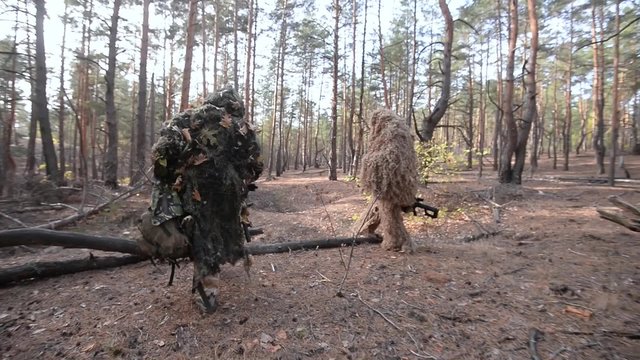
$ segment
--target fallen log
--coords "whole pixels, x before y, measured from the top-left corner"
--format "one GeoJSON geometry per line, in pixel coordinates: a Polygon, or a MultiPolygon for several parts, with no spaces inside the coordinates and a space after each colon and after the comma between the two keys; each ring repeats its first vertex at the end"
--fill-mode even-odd
{"type": "Polygon", "coordinates": [[[613,195],[608,197],[608,200],[622,210],[615,212],[600,208],[596,209],[601,218],[614,222],[636,232],[640,232],[640,206],[632,204],[616,196],[613,195]]]}
{"type": "MultiPolygon", "coordinates": [[[[31,245],[60,246],[68,248],[82,248],[131,254],[133,256],[115,256],[100,258],[92,257],[88,259],[46,262],[37,262],[0,270],[0,286],[10,283],[33,278],[44,278],[90,270],[121,266],[138,262],[148,259],[140,250],[136,241],[114,237],[100,236],[40,229],[18,229],[12,230],[0,231],[0,247],[31,245]]],[[[382,239],[378,236],[373,235],[364,237],[352,237],[295,241],[270,244],[254,244],[246,246],[247,252],[252,255],[261,255],[273,253],[280,253],[301,250],[307,250],[331,248],[343,246],[380,243],[382,239]]],[[[262,229],[251,229],[256,232],[262,233],[262,229]]]]}
{"type": "Polygon", "coordinates": [[[23,265],[0,270],[0,286],[28,279],[52,277],[62,275],[85,271],[116,267],[122,266],[139,262],[145,260],[144,256],[128,255],[126,256],[90,257],[86,259],[80,259],[64,261],[38,262],[23,265]]]}
{"type": "Polygon", "coordinates": [[[605,219],[616,223],[636,232],[640,232],[640,219],[629,219],[617,213],[612,212],[602,209],[598,208],[596,210],[600,216],[600,217],[605,219]]]}
{"type": "MultiPolygon", "coordinates": [[[[0,231],[0,247],[19,246],[32,246],[36,245],[49,246],[58,246],[68,248],[82,248],[125,253],[137,255],[142,255],[136,241],[132,240],[115,237],[90,235],[78,233],[32,228],[26,229],[16,229],[0,231]]],[[[261,228],[250,229],[250,235],[256,235],[264,233],[261,228]]]]}
{"type": "Polygon", "coordinates": [[[306,240],[278,243],[246,246],[248,253],[252,255],[259,255],[275,253],[279,253],[302,250],[307,250],[331,248],[354,245],[369,244],[378,244],[382,242],[382,238],[378,236],[372,235],[371,236],[361,237],[351,237],[324,239],[306,240]]]}
{"type": "Polygon", "coordinates": [[[114,237],[89,235],[78,233],[30,228],[32,229],[19,229],[0,231],[0,247],[17,246],[23,245],[30,246],[36,245],[51,246],[59,246],[67,248],[82,248],[131,254],[138,255],[142,255],[136,241],[114,237]]]}
{"type": "Polygon", "coordinates": [[[630,203],[624,200],[617,196],[613,195],[608,197],[608,200],[615,205],[624,210],[638,217],[640,217],[640,206],[637,206],[630,203]]]}

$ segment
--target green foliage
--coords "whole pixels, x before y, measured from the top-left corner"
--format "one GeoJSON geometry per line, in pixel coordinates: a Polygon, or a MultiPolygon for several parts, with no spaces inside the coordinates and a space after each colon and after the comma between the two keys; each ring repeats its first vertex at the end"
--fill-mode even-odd
{"type": "Polygon", "coordinates": [[[344,181],[349,182],[357,182],[358,179],[357,176],[351,175],[347,175],[344,177],[344,181]]]}
{"type": "Polygon", "coordinates": [[[450,176],[460,168],[461,161],[455,155],[450,145],[444,143],[440,144],[436,144],[432,143],[428,144],[417,142],[415,148],[418,160],[418,171],[421,182],[426,183],[432,175],[437,175],[450,176]]]}

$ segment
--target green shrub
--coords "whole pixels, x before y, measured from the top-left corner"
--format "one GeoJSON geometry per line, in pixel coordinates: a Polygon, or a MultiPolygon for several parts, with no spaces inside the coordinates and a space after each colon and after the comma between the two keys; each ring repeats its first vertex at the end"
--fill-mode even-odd
{"type": "Polygon", "coordinates": [[[417,142],[415,145],[416,154],[418,159],[418,170],[420,181],[426,184],[432,175],[437,175],[449,176],[460,169],[460,161],[452,150],[450,145],[445,144],[423,143],[417,142]]]}

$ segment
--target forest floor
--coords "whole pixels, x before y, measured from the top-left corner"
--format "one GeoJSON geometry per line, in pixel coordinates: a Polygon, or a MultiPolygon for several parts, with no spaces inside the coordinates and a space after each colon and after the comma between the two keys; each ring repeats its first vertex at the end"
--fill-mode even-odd
{"type": "MultiPolygon", "coordinates": [[[[492,170],[478,181],[476,172],[464,172],[420,189],[426,203],[442,208],[438,220],[407,215],[405,221],[417,245],[414,254],[382,251],[377,245],[318,250],[254,256],[249,279],[241,264],[224,267],[220,277],[219,309],[213,314],[205,314],[197,296],[191,294],[192,265],[183,262],[177,271],[173,286],[167,287],[170,265],[145,262],[122,267],[30,281],[0,288],[0,358],[15,359],[85,358],[172,359],[531,359],[534,346],[541,359],[640,359],[640,235],[598,217],[595,206],[610,206],[606,196],[617,194],[632,203],[640,203],[639,184],[621,184],[618,188],[576,179],[593,176],[592,156],[572,158],[571,171],[552,170],[545,159],[534,178],[526,178],[522,187],[498,186],[492,170]]],[[[305,173],[291,171],[274,181],[258,180],[259,191],[251,194],[253,226],[264,228],[264,234],[253,238],[256,244],[352,235],[357,217],[365,210],[366,200],[354,182],[326,180],[326,171],[313,169],[305,173]]],[[[149,193],[142,192],[83,222],[64,230],[132,238],[137,237],[136,218],[148,205],[149,193]]],[[[34,261],[86,257],[90,251],[49,247],[0,249],[0,269],[34,261]]],[[[19,205],[0,202],[1,211],[31,226],[68,215],[70,210],[15,213],[19,205]]],[[[633,179],[640,179],[640,157],[625,156],[625,162],[633,179]]],[[[0,217],[0,228],[17,227],[16,223],[0,217]]]]}

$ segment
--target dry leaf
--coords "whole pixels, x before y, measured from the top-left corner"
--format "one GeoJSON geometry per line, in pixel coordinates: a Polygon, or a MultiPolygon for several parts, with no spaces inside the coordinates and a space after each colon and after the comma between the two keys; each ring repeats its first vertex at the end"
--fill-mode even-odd
{"type": "Polygon", "coordinates": [[[208,159],[206,155],[202,153],[200,153],[192,158],[193,164],[195,165],[199,165],[207,161],[208,159]]]}
{"type": "Polygon", "coordinates": [[[249,342],[245,342],[244,345],[245,351],[247,351],[247,352],[252,350],[259,344],[259,340],[257,339],[255,339],[249,342]]]}
{"type": "Polygon", "coordinates": [[[232,124],[232,119],[230,115],[226,113],[225,114],[220,122],[220,125],[225,128],[229,128],[232,124]]]}
{"type": "Polygon", "coordinates": [[[274,353],[278,351],[282,348],[280,345],[274,345],[268,344],[264,345],[263,343],[262,347],[267,351],[271,353],[274,353]]]}
{"type": "Polygon", "coordinates": [[[92,350],[95,346],[96,344],[94,343],[92,343],[88,345],[81,349],[82,352],[88,352],[92,350]]]}
{"type": "Polygon", "coordinates": [[[191,142],[192,140],[190,133],[188,128],[184,128],[180,131],[187,142],[191,142]]]}
{"type": "Polygon", "coordinates": [[[581,309],[573,306],[568,305],[563,311],[565,313],[573,314],[574,315],[588,319],[590,319],[593,315],[594,314],[590,311],[585,309],[581,309]]]}
{"type": "Polygon", "coordinates": [[[175,181],[172,187],[172,189],[178,192],[182,191],[183,181],[181,176],[178,176],[175,181]]]}
{"type": "Polygon", "coordinates": [[[282,341],[287,339],[287,334],[285,330],[279,330],[276,334],[276,339],[282,341]]]}
{"type": "Polygon", "coordinates": [[[192,196],[193,199],[199,202],[201,201],[201,196],[198,190],[196,189],[194,189],[192,196]]]}

